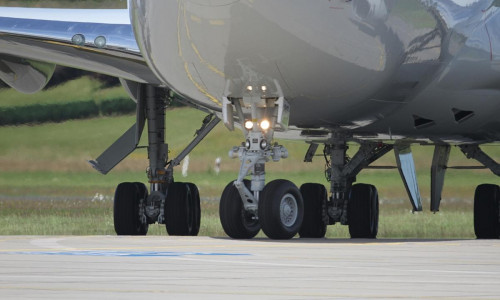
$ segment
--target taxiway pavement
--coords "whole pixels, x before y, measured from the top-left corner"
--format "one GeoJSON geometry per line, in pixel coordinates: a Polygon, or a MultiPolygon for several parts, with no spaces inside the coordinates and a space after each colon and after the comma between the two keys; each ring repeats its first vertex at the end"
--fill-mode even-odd
{"type": "Polygon", "coordinates": [[[296,239],[288,241],[275,241],[264,239],[241,241],[222,238],[194,237],[167,237],[69,236],[53,237],[31,236],[0,236],[0,299],[236,299],[256,299],[415,298],[485,298],[500,299],[500,240],[376,240],[296,239]]]}

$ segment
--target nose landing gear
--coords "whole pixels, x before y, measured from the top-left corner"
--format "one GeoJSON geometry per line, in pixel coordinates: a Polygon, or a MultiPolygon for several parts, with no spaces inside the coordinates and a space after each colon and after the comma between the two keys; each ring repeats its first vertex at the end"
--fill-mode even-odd
{"type": "Polygon", "coordinates": [[[298,188],[291,182],[284,180],[275,180],[265,185],[265,163],[271,160],[276,161],[288,157],[288,152],[285,147],[277,144],[271,144],[275,130],[286,129],[289,111],[289,107],[284,98],[268,99],[245,97],[241,99],[224,99],[223,108],[223,118],[228,128],[233,130],[233,106],[238,117],[245,136],[245,141],[241,146],[233,148],[229,154],[231,158],[240,158],[241,164],[238,178],[226,187],[221,198],[220,207],[220,219],[226,234],[233,238],[253,238],[261,228],[267,236],[274,239],[289,239],[296,235],[301,227],[304,213],[304,208],[302,196],[298,188]],[[243,180],[249,173],[252,180],[243,180]]]}

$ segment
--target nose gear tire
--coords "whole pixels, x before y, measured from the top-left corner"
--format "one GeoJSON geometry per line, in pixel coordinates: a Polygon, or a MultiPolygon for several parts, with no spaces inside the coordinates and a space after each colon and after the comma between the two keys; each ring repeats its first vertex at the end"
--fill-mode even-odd
{"type": "MultiPolygon", "coordinates": [[[[237,188],[234,186],[234,182],[232,180],[225,188],[221,197],[219,209],[220,220],[225,233],[230,237],[236,239],[250,239],[256,236],[260,230],[260,226],[259,222],[255,216],[249,212],[245,211],[242,200],[237,188]]],[[[250,186],[250,182],[245,179],[244,184],[248,187],[250,186]]]]}
{"type": "Polygon", "coordinates": [[[292,182],[285,180],[274,180],[267,184],[261,193],[259,203],[259,219],[262,229],[267,236],[272,239],[291,239],[297,234],[302,224],[304,213],[304,204],[300,191],[292,182]]]}

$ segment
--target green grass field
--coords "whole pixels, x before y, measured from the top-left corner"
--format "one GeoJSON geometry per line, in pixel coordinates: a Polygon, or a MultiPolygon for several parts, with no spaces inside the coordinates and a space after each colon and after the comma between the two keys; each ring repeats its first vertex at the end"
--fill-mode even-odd
{"type": "MultiPolygon", "coordinates": [[[[92,169],[85,161],[95,158],[134,123],[134,115],[52,123],[34,126],[0,127],[0,235],[17,234],[114,234],[112,216],[112,198],[116,185],[125,181],[146,181],[147,155],[145,149],[138,149],[105,177],[92,169]]],[[[428,146],[415,146],[414,151],[425,212],[413,214],[402,183],[397,170],[365,170],[357,177],[357,181],[377,185],[381,199],[381,208],[379,238],[473,238],[472,217],[472,200],[475,186],[482,183],[498,183],[498,177],[485,170],[466,171],[450,170],[447,174],[441,210],[437,215],[429,213],[430,166],[433,148],[428,146]]],[[[228,149],[242,142],[241,132],[229,132],[223,125],[219,125],[190,155],[190,163],[187,177],[183,179],[178,166],[176,180],[193,182],[198,185],[203,199],[202,235],[217,236],[224,235],[218,219],[218,200],[225,185],[237,176],[240,161],[227,158],[228,149]],[[217,156],[222,158],[221,172],[217,175],[212,169],[217,156]]],[[[327,183],[324,177],[324,162],[322,157],[316,157],[313,163],[302,163],[307,146],[304,142],[281,141],[289,149],[290,157],[278,163],[269,163],[266,168],[268,180],[283,178],[291,180],[298,185],[309,182],[327,183]]],[[[49,90],[26,98],[8,89],[0,90],[0,105],[15,106],[23,102],[36,103],[65,101],[64,95],[72,94],[76,85],[87,91],[77,96],[87,99],[101,99],[110,94],[123,93],[119,88],[100,90],[99,84],[83,77],[77,83],[69,82],[56,90],[49,90]]],[[[167,110],[167,136],[171,159],[190,141],[205,115],[201,112],[186,108],[167,110]]],[[[478,165],[473,161],[467,160],[458,149],[453,148],[449,165],[478,165]]],[[[329,226],[328,237],[348,237],[347,226],[329,226]]],[[[378,161],[376,165],[396,165],[392,152],[378,161]]],[[[500,157],[500,146],[484,146],[485,150],[496,158],[500,157]]],[[[166,234],[163,226],[156,225],[150,227],[150,234],[166,234]]],[[[350,149],[351,157],[356,149],[354,144],[350,149]]],[[[142,146],[147,137],[143,135],[142,146]]]]}
{"type": "Polygon", "coordinates": [[[102,100],[106,100],[129,97],[125,91],[121,86],[103,89],[103,84],[99,81],[90,77],[83,77],[66,82],[56,87],[39,92],[35,94],[22,94],[13,89],[4,89],[0,90],[1,101],[0,102],[0,109],[6,107],[11,107],[26,106],[36,104],[58,104],[92,100],[99,104],[102,100]],[[68,94],[72,96],[68,100],[68,94]]]}

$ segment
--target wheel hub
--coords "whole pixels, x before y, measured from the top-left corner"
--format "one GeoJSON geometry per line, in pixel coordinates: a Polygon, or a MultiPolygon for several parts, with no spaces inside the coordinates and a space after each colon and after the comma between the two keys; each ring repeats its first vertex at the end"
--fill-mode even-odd
{"type": "Polygon", "coordinates": [[[285,226],[290,227],[294,225],[297,219],[298,215],[297,202],[294,196],[290,194],[287,194],[282,198],[280,206],[280,217],[281,221],[285,226]]]}

